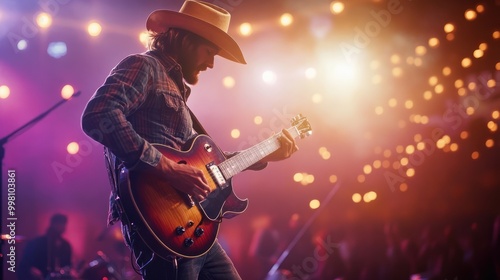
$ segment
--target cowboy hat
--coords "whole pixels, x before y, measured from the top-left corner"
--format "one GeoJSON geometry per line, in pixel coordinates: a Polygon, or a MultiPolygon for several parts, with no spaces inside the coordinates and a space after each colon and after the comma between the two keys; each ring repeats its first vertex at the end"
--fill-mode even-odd
{"type": "Polygon", "coordinates": [[[200,1],[186,0],[178,12],[167,10],[157,10],[152,12],[147,19],[146,26],[148,30],[158,34],[166,31],[170,28],[177,28],[186,30],[196,34],[206,39],[216,45],[220,50],[218,55],[228,59],[239,63],[246,64],[245,60],[239,46],[228,33],[230,18],[229,12],[213,4],[200,1]]]}

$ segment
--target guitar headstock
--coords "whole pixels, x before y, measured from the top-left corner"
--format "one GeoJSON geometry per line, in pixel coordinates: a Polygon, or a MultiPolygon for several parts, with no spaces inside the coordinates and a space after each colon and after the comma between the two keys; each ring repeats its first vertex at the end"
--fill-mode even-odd
{"type": "Polygon", "coordinates": [[[300,114],[299,114],[291,120],[292,126],[294,126],[297,130],[298,133],[301,138],[304,138],[312,134],[312,130],[311,126],[306,117],[305,117],[300,114]]]}

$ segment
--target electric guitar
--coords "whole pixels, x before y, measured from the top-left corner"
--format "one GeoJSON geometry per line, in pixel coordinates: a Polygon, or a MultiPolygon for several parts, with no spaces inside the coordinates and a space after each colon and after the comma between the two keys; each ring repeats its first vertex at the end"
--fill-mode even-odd
{"type": "MultiPolygon", "coordinates": [[[[278,138],[281,134],[277,134],[229,158],[225,157],[223,153],[207,135],[200,135],[195,138],[187,151],[181,151],[162,145],[154,145],[164,156],[180,164],[187,164],[202,170],[211,189],[210,194],[202,201],[195,201],[188,195],[177,190],[173,186],[176,182],[167,182],[150,173],[143,171],[130,171],[124,168],[120,171],[118,189],[119,200],[127,219],[137,231],[148,247],[159,256],[166,258],[173,255],[188,258],[198,257],[206,253],[213,245],[217,236],[222,218],[231,218],[244,212],[248,205],[248,199],[241,199],[233,192],[231,180],[233,176],[243,171],[268,155],[277,150],[280,146],[278,138]]],[[[295,138],[299,137],[304,138],[312,133],[311,126],[305,117],[299,115],[292,119],[292,126],[286,130],[295,138]]]]}

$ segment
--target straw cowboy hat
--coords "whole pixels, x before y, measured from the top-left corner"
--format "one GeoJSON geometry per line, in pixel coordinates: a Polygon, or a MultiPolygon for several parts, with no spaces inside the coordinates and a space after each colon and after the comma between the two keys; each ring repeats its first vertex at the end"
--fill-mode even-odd
{"type": "Polygon", "coordinates": [[[219,55],[232,61],[244,64],[246,64],[244,57],[238,45],[231,36],[227,33],[229,28],[230,16],[229,12],[213,4],[200,1],[186,0],[179,12],[168,10],[157,10],[152,12],[148,17],[146,25],[147,29],[155,33],[161,33],[166,31],[170,28],[177,28],[186,30],[196,34],[208,40],[220,48],[219,55]]]}

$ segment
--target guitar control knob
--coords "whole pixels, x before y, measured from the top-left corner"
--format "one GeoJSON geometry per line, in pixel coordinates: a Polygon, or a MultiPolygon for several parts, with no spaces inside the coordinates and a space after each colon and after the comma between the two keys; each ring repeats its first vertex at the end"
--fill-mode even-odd
{"type": "Polygon", "coordinates": [[[186,238],[184,241],[184,245],[185,247],[189,247],[193,245],[194,241],[192,238],[186,238]]]}
{"type": "Polygon", "coordinates": [[[184,227],[180,226],[179,226],[175,229],[175,233],[178,235],[181,235],[185,233],[186,229],[184,227]]]}
{"type": "Polygon", "coordinates": [[[199,237],[204,234],[204,229],[199,227],[197,228],[196,229],[194,233],[197,237],[199,237]]]}
{"type": "Polygon", "coordinates": [[[194,222],[191,220],[189,220],[187,224],[188,227],[190,227],[194,225],[194,222]]]}

